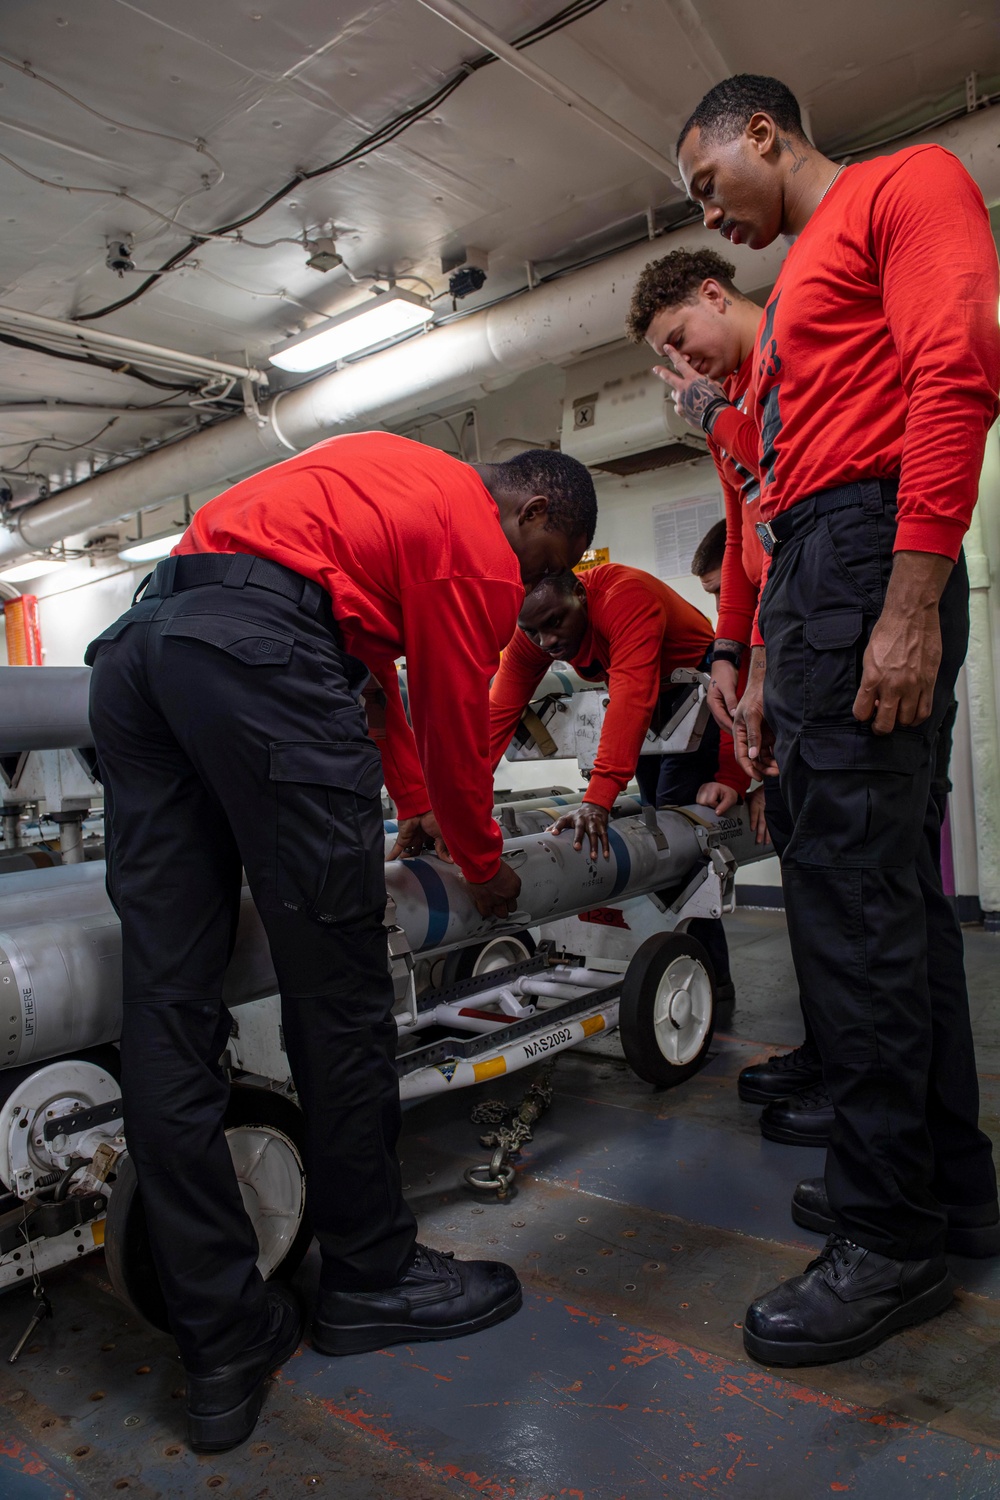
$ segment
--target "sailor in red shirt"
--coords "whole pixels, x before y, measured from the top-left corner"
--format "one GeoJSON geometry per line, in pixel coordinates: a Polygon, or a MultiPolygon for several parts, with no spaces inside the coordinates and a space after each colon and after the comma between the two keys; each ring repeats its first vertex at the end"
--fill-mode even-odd
{"type": "MultiPolygon", "coordinates": [[[[866,162],[837,166],[807,141],[795,97],[778,80],[742,74],[714,87],[687,122],[678,144],[680,170],[709,227],[758,249],[782,234],[795,239],[765,310],[751,374],[751,410],[760,433],[762,541],[770,559],[758,615],[760,638],[735,724],[746,767],[779,773],[793,825],[783,870],[789,932],[835,1115],[825,1179],[801,1182],[792,1201],[797,1221],[830,1231],[827,1248],[809,1270],[757,1300],[743,1320],[746,1349],[767,1364],[820,1363],[861,1354],[891,1333],[947,1307],[954,1287],[943,1255],[946,1245],[979,1255],[1000,1253],[1000,1219],[990,1141],[978,1128],[978,1087],[957,918],[942,893],[937,864],[941,822],[931,791],[933,745],[951,700],[968,641],[968,582],[960,546],[974,506],[988,428],[997,415],[1000,380],[997,256],[982,195],[957,158],[935,145],[920,145],[866,162]]],[[[688,397],[712,431],[729,405],[724,391],[698,376],[688,397]]]]}
{"type": "Polygon", "coordinates": [[[171,1324],[187,1373],[188,1434],[197,1451],[218,1452],[247,1439],[257,1419],[268,1374],[299,1344],[302,1317],[290,1293],[260,1278],[256,1236],[243,1204],[224,1130],[229,1091],[218,1065],[232,1026],[221,996],[239,908],[242,865],[267,936],[281,994],[283,1042],[304,1114],[310,1221],[322,1248],[322,1273],[311,1341],[324,1354],[352,1354],[398,1342],[442,1338],[490,1326],[516,1311],[522,1294],[514,1272],[498,1262],[460,1262],[418,1245],[395,1154],[400,1112],[387,942],[380,762],[361,701],[371,668],[387,693],[386,779],[400,802],[408,839],[445,838],[482,913],[507,914],[520,883],[500,858],[503,837],[493,820],[488,687],[528,586],[576,562],[594,533],[597,500],[585,466],[556,452],[528,452],[505,464],[472,466],[402,437],[373,433],[337,437],[239,483],[200,509],[175,554],[156,566],[138,603],[90,646],[92,726],[106,795],[109,887],[121,918],[123,958],[122,1089],[125,1126],[171,1324]],[[406,652],[416,744],[402,712],[392,659],[406,652]]]}
{"type": "Polygon", "coordinates": [[[646,265],[634,288],[625,330],[633,343],[647,342],[659,357],[667,351],[675,370],[657,367],[657,373],[674,388],[680,414],[687,415],[680,403],[688,386],[682,377],[701,376],[721,383],[733,415],[724,441],[721,433],[706,433],[725,501],[726,534],[709,702],[716,719],[731,734],[741,660],[750,644],[762,566],[763,550],[755,529],[759,514],[758,435],[751,417],[743,414],[762,309],[739,292],[734,284],[735,267],[710,249],[675,251],[646,265]]]}
{"type": "MultiPolygon", "coordinates": [[[[765,554],[755,527],[759,520],[758,434],[752,419],[743,412],[762,309],[734,286],[735,267],[712,250],[679,250],[646,265],[634,288],[626,330],[633,342],[646,341],[657,356],[669,355],[671,367],[655,367],[673,392],[681,416],[698,391],[697,377],[719,381],[731,405],[720,414],[707,438],[726,503],[725,544],[720,573],[719,605],[709,701],[717,721],[729,735],[746,673],[740,669],[749,650],[765,554]]],[[[759,1123],[766,1138],[789,1144],[824,1146],[829,1136],[831,1108],[824,1090],[820,1058],[804,1006],[805,1038],[801,1046],[741,1070],[737,1088],[743,1101],[767,1105],[794,1096],[816,1101],[809,1111],[766,1108],[759,1123]]],[[[770,837],[781,856],[792,831],[777,777],[770,777],[749,796],[752,818],[761,842],[770,837]]]]}
{"type": "MultiPolygon", "coordinates": [[[[643,757],[640,750],[658,704],[663,709],[684,690],[670,682],[671,673],[678,667],[704,668],[711,650],[712,632],[709,620],[673,590],[646,571],[608,563],[585,571],[578,577],[570,573],[549,578],[529,593],[491,689],[491,756],[497,765],[524,711],[553,660],[569,662],[584,679],[608,682],[609,702],[596,759],[582,807],[557,820],[553,831],[574,828],[577,849],[589,837],[591,857],[609,856],[608,811],[635,774],[645,801],[657,806],[701,803],[723,813],[745,793],[750,780],[735,763],[731,737],[720,738],[718,725],[711,719],[698,751],[643,757]]],[[[715,971],[717,998],[733,998],[726,935],[721,920],[699,919],[691,923],[691,933],[707,947],[715,971]]]]}

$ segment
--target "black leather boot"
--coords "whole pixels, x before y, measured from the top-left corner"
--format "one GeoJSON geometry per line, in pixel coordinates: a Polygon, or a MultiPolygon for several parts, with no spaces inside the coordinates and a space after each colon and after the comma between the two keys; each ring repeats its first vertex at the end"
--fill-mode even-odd
{"type": "Polygon", "coordinates": [[[448,1339],[476,1332],[505,1320],[521,1307],[521,1286],[513,1270],[501,1262],[456,1260],[450,1252],[441,1253],[418,1244],[414,1260],[401,1282],[390,1289],[371,1292],[322,1292],[311,1332],[313,1347],[326,1355],[345,1355],[381,1349],[389,1344],[448,1339]]]}
{"type": "Polygon", "coordinates": [[[921,1261],[897,1261],[867,1250],[840,1236],[832,1234],[820,1255],[800,1274],[777,1286],[749,1306],[744,1322],[744,1346],[749,1356],[766,1365],[792,1366],[830,1363],[862,1355],[896,1332],[922,1322],[943,1311],[951,1302],[955,1286],[943,1255],[921,1261]]]}
{"type": "Polygon", "coordinates": [[[268,1376],[293,1354],[301,1341],[303,1326],[302,1312],[293,1294],[284,1287],[271,1283],[265,1289],[268,1319],[263,1336],[208,1375],[187,1375],[187,1418],[190,1447],[198,1453],[222,1453],[248,1440],[254,1430],[265,1395],[268,1376]]]}
{"type": "Polygon", "coordinates": [[[787,1098],[771,1102],[760,1116],[760,1131],[765,1138],[783,1144],[823,1147],[828,1144],[834,1121],[834,1110],[825,1087],[821,1084],[813,1088],[787,1098]]]}
{"type": "Polygon", "coordinates": [[[818,1055],[814,1050],[803,1045],[787,1053],[773,1055],[764,1062],[751,1065],[741,1070],[738,1080],[738,1092],[740,1099],[746,1102],[765,1105],[777,1099],[783,1099],[822,1084],[822,1070],[818,1055]]]}
{"type": "MultiPolygon", "coordinates": [[[[987,1258],[1000,1255],[1000,1205],[994,1200],[988,1204],[973,1206],[943,1205],[948,1221],[946,1250],[950,1253],[971,1258],[987,1258]]],[[[828,1235],[838,1231],[829,1203],[824,1179],[820,1177],[801,1180],[793,1194],[791,1211],[794,1222],[804,1228],[828,1235]]]]}

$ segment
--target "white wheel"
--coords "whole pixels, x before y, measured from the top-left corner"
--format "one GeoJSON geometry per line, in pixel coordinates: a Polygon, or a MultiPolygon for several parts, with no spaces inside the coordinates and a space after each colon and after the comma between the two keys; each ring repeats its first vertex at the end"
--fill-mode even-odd
{"type": "Polygon", "coordinates": [[[287,1135],[270,1126],[239,1125],[225,1131],[245,1208],[253,1224],[259,1245],[258,1268],[266,1281],[285,1259],[299,1232],[305,1209],[305,1179],[303,1165],[297,1148],[287,1135]]]}
{"type": "Polygon", "coordinates": [[[684,1066],[694,1060],[701,1050],[712,1023],[713,1011],[711,980],[705,968],[698,960],[687,955],[679,955],[668,967],[657,987],[653,1008],[653,1027],[660,1052],[673,1066],[684,1066]]]}
{"type": "Polygon", "coordinates": [[[619,1031],[627,1062],[640,1078],[660,1088],[672,1087],[696,1073],[707,1058],[714,1030],[714,975],[710,961],[702,945],[685,933],[662,933],[645,940],[633,956],[623,982],[619,1012],[619,1031]]]}

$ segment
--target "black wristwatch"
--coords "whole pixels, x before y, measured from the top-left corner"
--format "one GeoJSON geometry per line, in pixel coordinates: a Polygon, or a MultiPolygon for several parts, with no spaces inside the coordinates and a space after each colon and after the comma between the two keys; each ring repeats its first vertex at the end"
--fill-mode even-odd
{"type": "Polygon", "coordinates": [[[724,661],[731,664],[738,669],[740,665],[740,656],[735,652],[723,649],[714,649],[712,655],[712,665],[717,661],[724,661]]]}

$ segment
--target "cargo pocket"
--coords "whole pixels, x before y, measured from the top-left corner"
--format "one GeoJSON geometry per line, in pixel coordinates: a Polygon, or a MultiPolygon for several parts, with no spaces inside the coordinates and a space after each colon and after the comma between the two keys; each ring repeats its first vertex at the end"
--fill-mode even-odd
{"type": "Polygon", "coordinates": [[[796,824],[799,861],[840,869],[903,867],[913,863],[922,837],[929,782],[931,743],[920,730],[898,729],[886,736],[876,736],[868,726],[806,730],[799,739],[802,760],[813,770],[827,773],[814,780],[796,824]]]}
{"type": "Polygon", "coordinates": [[[850,721],[861,674],[864,645],[862,637],[863,617],[861,608],[822,612],[807,617],[804,624],[804,725],[850,721]]]}
{"type": "Polygon", "coordinates": [[[276,889],[279,903],[324,923],[341,926],[384,911],[386,899],[384,868],[384,839],[381,804],[382,768],[378,749],[368,740],[346,740],[337,742],[279,741],[270,744],[270,780],[276,784],[276,889]]]}
{"type": "Polygon", "coordinates": [[[161,624],[161,633],[164,637],[204,643],[223,651],[249,666],[275,666],[287,664],[290,659],[295,637],[274,630],[262,624],[229,616],[213,615],[180,615],[168,619],[161,624]]]}
{"type": "Polygon", "coordinates": [[[115,641],[132,625],[152,618],[161,602],[158,598],[148,601],[144,600],[133,606],[109,626],[87,646],[84,657],[84,663],[92,667],[102,645],[115,641]]]}

